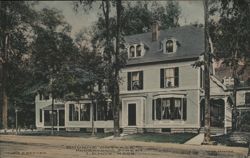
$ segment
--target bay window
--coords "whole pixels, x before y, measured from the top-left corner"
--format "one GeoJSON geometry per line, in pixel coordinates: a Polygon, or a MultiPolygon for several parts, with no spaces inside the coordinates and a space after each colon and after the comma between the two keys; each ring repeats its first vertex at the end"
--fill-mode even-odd
{"type": "Polygon", "coordinates": [[[152,119],[155,120],[186,120],[186,109],[187,111],[186,104],[186,98],[158,98],[154,100],[153,99],[152,112],[152,119]]]}

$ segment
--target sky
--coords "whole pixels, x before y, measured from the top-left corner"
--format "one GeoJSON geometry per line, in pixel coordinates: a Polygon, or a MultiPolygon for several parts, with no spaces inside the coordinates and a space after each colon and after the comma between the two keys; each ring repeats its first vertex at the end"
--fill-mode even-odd
{"type": "MultiPolygon", "coordinates": [[[[62,11],[63,15],[64,15],[67,22],[72,25],[72,34],[73,36],[82,29],[90,27],[97,19],[98,15],[98,12],[100,12],[98,4],[94,4],[93,9],[87,13],[81,10],[77,13],[73,10],[73,2],[71,1],[40,1],[37,7],[37,9],[46,8],[55,8],[62,11]]],[[[197,22],[200,23],[204,23],[204,19],[203,4],[201,0],[178,0],[179,4],[181,8],[181,15],[179,21],[180,25],[188,25],[188,24],[197,22]]],[[[167,1],[157,1],[162,4],[166,2],[167,1]]]]}

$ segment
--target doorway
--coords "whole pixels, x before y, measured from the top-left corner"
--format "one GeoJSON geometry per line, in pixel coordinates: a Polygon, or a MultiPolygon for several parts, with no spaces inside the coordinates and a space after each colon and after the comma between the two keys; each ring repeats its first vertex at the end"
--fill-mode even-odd
{"type": "Polygon", "coordinates": [[[136,104],[128,104],[128,126],[135,126],[136,124],[136,104]]]}

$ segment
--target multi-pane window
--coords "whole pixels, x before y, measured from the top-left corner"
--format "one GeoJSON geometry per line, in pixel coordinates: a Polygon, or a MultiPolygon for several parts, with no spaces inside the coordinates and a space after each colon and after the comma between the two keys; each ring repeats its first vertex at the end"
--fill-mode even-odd
{"type": "Polygon", "coordinates": [[[135,72],[128,72],[128,90],[142,90],[143,88],[143,71],[139,71],[135,72]]]}
{"type": "Polygon", "coordinates": [[[169,53],[173,52],[173,41],[172,40],[168,40],[166,43],[166,52],[169,53]]]}
{"type": "Polygon", "coordinates": [[[136,48],[136,55],[137,57],[141,56],[142,50],[142,46],[141,45],[137,45],[136,48]]]}
{"type": "Polygon", "coordinates": [[[85,103],[87,104],[70,104],[69,107],[69,121],[90,121],[90,103],[85,103]]]}
{"type": "Polygon", "coordinates": [[[177,87],[179,86],[179,69],[177,68],[168,68],[166,69],[161,69],[160,72],[161,70],[160,75],[161,75],[160,78],[161,79],[160,83],[160,87],[162,88],[177,87]]]}
{"type": "Polygon", "coordinates": [[[143,56],[143,53],[144,49],[143,44],[136,44],[132,45],[129,47],[128,56],[130,58],[134,58],[143,56]]]}
{"type": "Polygon", "coordinates": [[[80,121],[90,121],[90,108],[91,104],[90,103],[86,103],[84,104],[80,104],[80,121]]]}
{"type": "Polygon", "coordinates": [[[152,114],[152,119],[155,120],[186,120],[186,98],[159,98],[154,100],[153,99],[152,114]]]}
{"type": "Polygon", "coordinates": [[[52,118],[54,123],[53,124],[53,125],[57,125],[57,112],[55,109],[52,116],[52,111],[50,110],[44,110],[44,126],[51,126],[52,124],[52,118]]]}
{"type": "Polygon", "coordinates": [[[96,120],[113,120],[113,115],[112,104],[110,103],[99,103],[101,104],[96,104],[96,111],[97,115],[95,115],[96,120]]]}
{"type": "Polygon", "coordinates": [[[129,53],[130,58],[131,57],[135,57],[135,47],[134,46],[130,46],[129,53]]]}
{"type": "Polygon", "coordinates": [[[250,105],[250,92],[246,92],[245,95],[245,103],[246,105],[250,105]]]}

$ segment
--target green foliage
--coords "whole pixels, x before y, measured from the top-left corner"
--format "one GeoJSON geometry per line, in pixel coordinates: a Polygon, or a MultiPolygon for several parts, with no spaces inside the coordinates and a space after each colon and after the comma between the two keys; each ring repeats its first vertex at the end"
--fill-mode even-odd
{"type": "Polygon", "coordinates": [[[211,4],[210,11],[210,15],[219,15],[219,20],[217,21],[211,19],[210,24],[210,32],[212,36],[212,41],[214,42],[215,52],[218,58],[229,58],[236,55],[238,59],[239,58],[250,57],[250,22],[249,18],[250,14],[250,6],[248,0],[237,1],[239,0],[219,0],[215,1],[211,4]]]}
{"type": "Polygon", "coordinates": [[[155,2],[152,4],[151,9],[148,2],[142,2],[138,1],[134,6],[130,3],[127,4],[127,7],[124,7],[124,11],[122,19],[122,27],[124,34],[125,35],[129,35],[141,33],[150,31],[152,23],[156,20],[160,22],[161,26],[159,27],[162,29],[167,29],[173,27],[179,27],[178,20],[181,12],[180,9],[178,2],[170,1],[167,2],[165,7],[155,2]]]}
{"type": "Polygon", "coordinates": [[[50,93],[55,98],[62,98],[68,92],[67,83],[69,80],[71,78],[67,75],[69,71],[69,66],[68,66],[77,52],[77,48],[76,48],[72,39],[69,35],[70,27],[65,21],[61,13],[57,10],[53,9],[51,10],[47,9],[43,9],[39,14],[39,20],[38,24],[34,28],[36,37],[32,45],[32,52],[30,66],[30,70],[32,73],[33,79],[31,84],[33,88],[32,92],[37,92],[50,93]]]}
{"type": "Polygon", "coordinates": [[[37,15],[36,11],[32,9],[34,2],[20,1],[1,1],[0,4],[0,53],[1,51],[0,58],[1,68],[0,70],[2,75],[1,78],[1,90],[6,91],[8,99],[8,105],[1,105],[9,107],[9,119],[13,118],[11,114],[15,103],[17,107],[32,106],[33,100],[32,102],[33,97],[32,95],[26,96],[23,93],[25,89],[26,82],[30,79],[30,74],[27,70],[27,64],[28,62],[27,57],[29,56],[30,42],[32,41],[33,33],[32,28],[36,21],[36,17],[37,15]]]}

